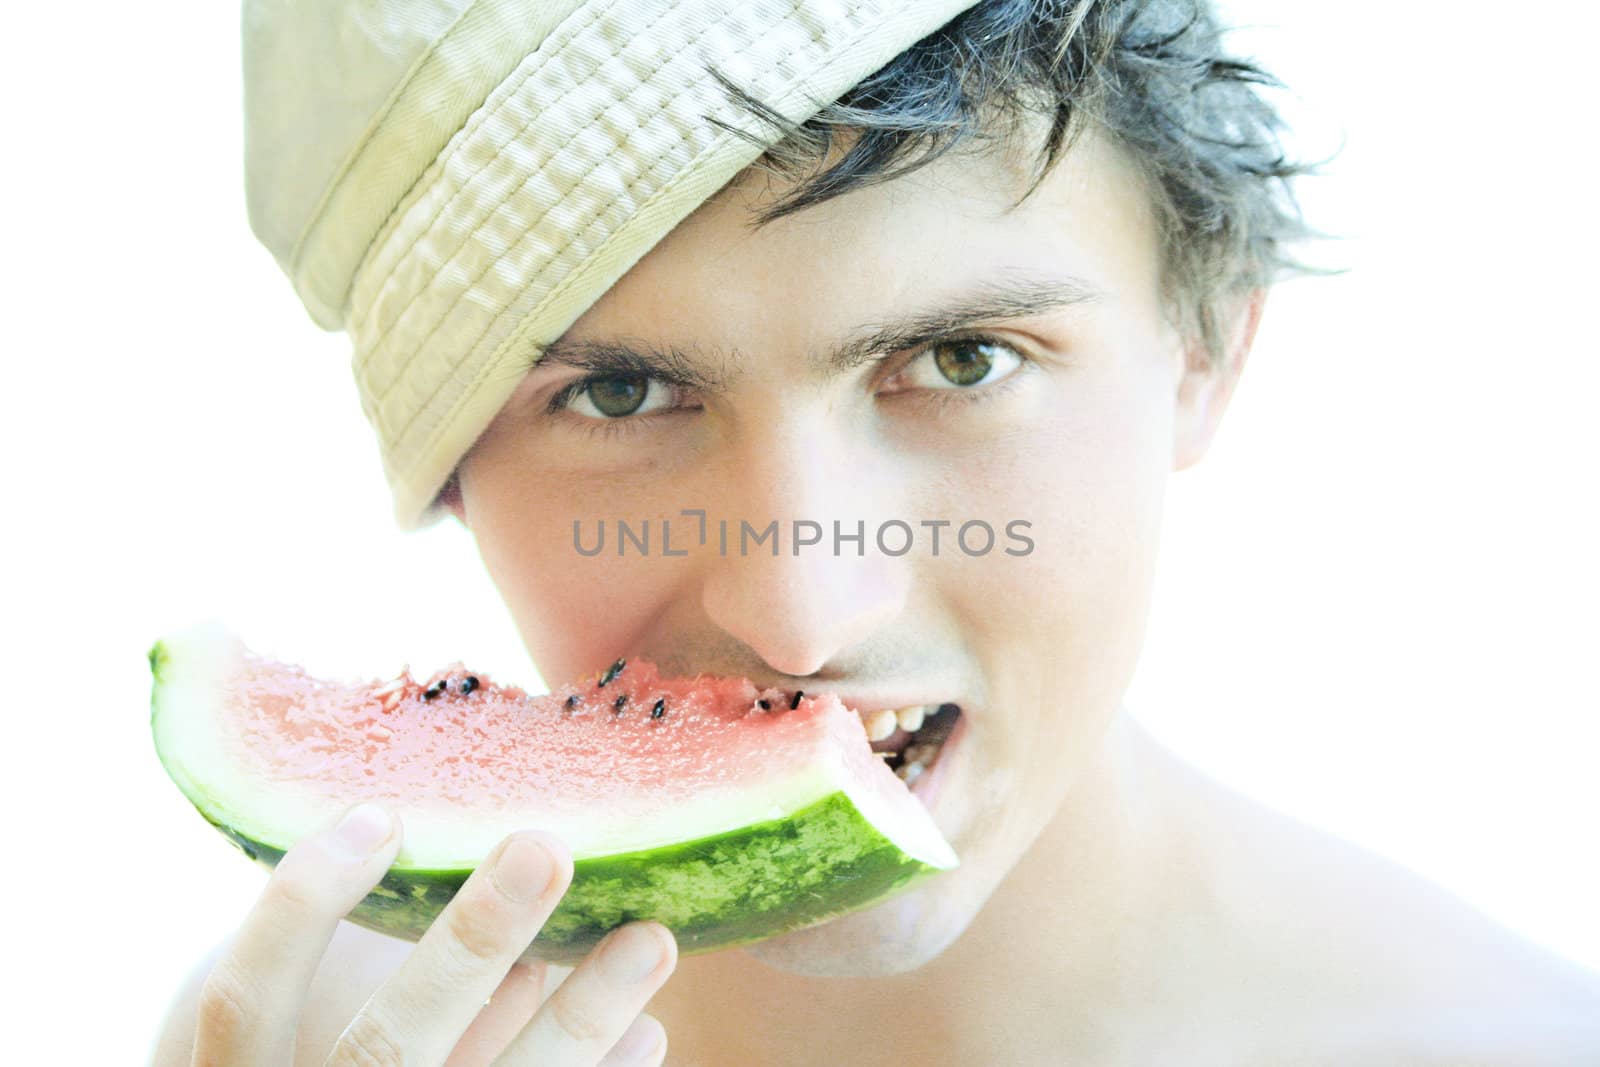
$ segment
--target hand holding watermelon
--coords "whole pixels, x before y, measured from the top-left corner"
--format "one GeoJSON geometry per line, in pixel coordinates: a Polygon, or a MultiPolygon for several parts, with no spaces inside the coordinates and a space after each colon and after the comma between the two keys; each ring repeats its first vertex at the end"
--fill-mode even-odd
{"type": "MultiPolygon", "coordinates": [[[[661,1024],[640,1012],[677,965],[677,947],[671,933],[656,922],[635,922],[616,928],[543,1003],[544,965],[517,962],[571,883],[574,861],[564,843],[548,834],[522,831],[507,836],[464,883],[398,970],[371,998],[341,1034],[328,1062],[444,1062],[457,1056],[484,1063],[660,1064],[666,1045],[661,1024]]],[[[373,890],[400,850],[403,830],[391,813],[372,803],[350,809],[337,823],[298,841],[280,860],[260,897],[207,979],[200,996],[194,1047],[195,1063],[292,1063],[296,1029],[316,970],[341,918],[373,890]]]]}

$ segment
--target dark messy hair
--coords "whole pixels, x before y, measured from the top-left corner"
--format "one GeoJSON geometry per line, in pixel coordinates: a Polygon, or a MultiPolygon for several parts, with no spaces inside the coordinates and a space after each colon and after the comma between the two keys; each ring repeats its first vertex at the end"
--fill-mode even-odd
{"type": "MultiPolygon", "coordinates": [[[[924,166],[960,143],[984,141],[1013,133],[1026,115],[1048,118],[1034,180],[1021,199],[1027,199],[1089,123],[1110,134],[1137,166],[1149,187],[1162,243],[1163,281],[1169,303],[1215,359],[1223,354],[1218,308],[1231,296],[1307,268],[1289,256],[1286,245],[1311,235],[1295,202],[1290,180],[1312,168],[1287,158],[1279,135],[1284,124],[1261,90],[1281,86],[1255,63],[1227,54],[1210,0],[982,0],[917,43],[802,124],[795,124],[717,72],[712,72],[743,108],[782,134],[758,162],[798,184],[756,218],[759,226],[863,186],[884,182],[924,166]],[[820,169],[831,150],[849,144],[835,164],[820,169]]],[[[750,139],[756,135],[718,123],[750,139]]]]}

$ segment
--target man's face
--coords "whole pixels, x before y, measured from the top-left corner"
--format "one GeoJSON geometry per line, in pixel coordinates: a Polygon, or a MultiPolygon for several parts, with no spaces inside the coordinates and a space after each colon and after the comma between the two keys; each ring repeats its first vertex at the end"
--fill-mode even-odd
{"type": "Polygon", "coordinates": [[[953,942],[1055,814],[1116,713],[1141,644],[1167,474],[1204,450],[1211,375],[1187,352],[1162,303],[1155,232],[1141,184],[1113,148],[1086,135],[1027,203],[1011,208],[1029,178],[1021,160],[966,153],[754,230],[751,214],[784,188],[767,174],[751,170],[682,223],[572,326],[559,347],[592,357],[601,343],[674,353],[695,385],[605,373],[586,391],[565,390],[593,372],[548,358],[530,373],[461,467],[461,514],[542,673],[553,681],[597,671],[620,654],[653,659],[667,672],[745,675],[760,684],[838,693],[868,708],[951,701],[962,707],[966,733],[947,749],[931,811],[962,865],[885,904],[751,948],[766,961],[806,974],[898,973],[926,962],[953,942]],[[847,343],[929,312],[973,306],[1008,291],[1015,305],[947,339],[866,353],[867,362],[833,359],[847,343]],[[614,520],[652,524],[650,553],[616,553],[614,520]],[[916,534],[911,551],[889,556],[874,541],[879,525],[897,518],[916,534]],[[784,542],[739,550],[739,520],[759,531],[777,519],[784,542]],[[794,552],[788,536],[794,519],[821,523],[823,542],[794,552]],[[574,521],[591,547],[600,520],[608,526],[606,551],[590,558],[574,548],[574,521]],[[968,520],[985,521],[997,534],[991,551],[975,526],[963,550],[955,533],[968,520]],[[864,555],[851,540],[833,552],[833,521],[852,534],[865,522],[864,555]],[[661,519],[688,556],[661,554],[661,519]],[[684,509],[706,510],[706,547],[684,509]],[[731,529],[727,554],[718,551],[717,522],[731,529]],[[1005,531],[1019,519],[1032,551],[1005,531]]]}

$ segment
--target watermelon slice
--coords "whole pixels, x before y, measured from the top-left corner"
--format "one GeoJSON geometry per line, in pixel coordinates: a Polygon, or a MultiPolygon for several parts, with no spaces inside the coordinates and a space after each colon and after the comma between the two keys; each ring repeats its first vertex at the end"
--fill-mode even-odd
{"type": "Polygon", "coordinates": [[[423,683],[405,674],[390,682],[335,684],[252,654],[223,626],[208,623],[159,641],[151,651],[153,734],[162,765],[199,812],[252,858],[270,867],[293,842],[360,800],[378,800],[400,814],[404,840],[392,870],[349,917],[360,925],[415,941],[473,869],[509,831],[526,828],[553,831],[575,856],[572,886],[524,957],[575,963],[609,930],[627,921],[652,918],[673,929],[683,954],[752,942],[872,905],[958,862],[922,804],[871,749],[859,716],[830,695],[797,697],[729,678],[662,679],[648,661],[620,661],[604,674],[533,697],[456,665],[423,683]]]}

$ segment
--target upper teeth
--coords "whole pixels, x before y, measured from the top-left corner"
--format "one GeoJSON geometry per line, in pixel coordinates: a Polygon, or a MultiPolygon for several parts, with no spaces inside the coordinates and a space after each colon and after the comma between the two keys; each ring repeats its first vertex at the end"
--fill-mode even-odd
{"type": "Polygon", "coordinates": [[[887,738],[894,734],[897,728],[912,733],[920,729],[924,724],[926,713],[926,705],[914,705],[895,709],[886,709],[870,712],[862,712],[862,721],[870,741],[876,742],[887,738]]]}
{"type": "Polygon", "coordinates": [[[873,713],[864,720],[869,740],[874,742],[886,739],[894,733],[897,725],[897,712],[892,709],[886,709],[873,713]]]}

